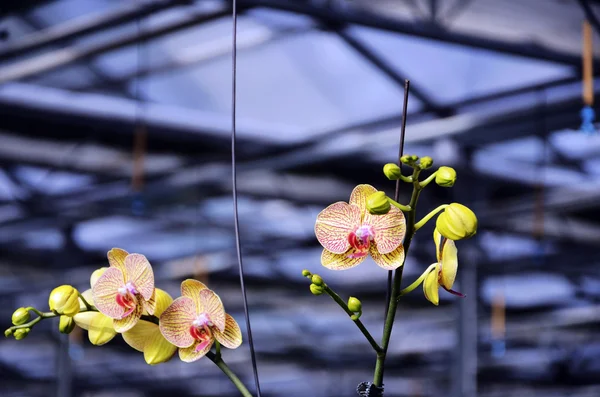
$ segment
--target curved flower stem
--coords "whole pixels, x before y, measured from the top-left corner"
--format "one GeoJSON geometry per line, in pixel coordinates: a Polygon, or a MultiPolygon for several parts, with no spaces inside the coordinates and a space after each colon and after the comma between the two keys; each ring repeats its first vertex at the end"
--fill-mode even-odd
{"type": "MultiPolygon", "coordinates": [[[[353,319],[353,321],[366,338],[373,348],[378,354],[384,351],[377,343],[374,339],[361,321],[357,318],[358,319],[353,319]]],[[[338,294],[334,292],[331,288],[324,284],[324,290],[348,315],[352,317],[354,314],[348,307],[346,303],[341,298],[338,294]]]]}
{"type": "Polygon", "coordinates": [[[393,205],[399,209],[404,212],[410,212],[411,210],[410,204],[409,206],[407,206],[403,205],[388,197],[389,202],[393,205]]]}
{"type": "MultiPolygon", "coordinates": [[[[398,303],[397,297],[399,296],[404,265],[404,264],[395,271],[391,295],[383,332],[382,343],[381,342],[382,351],[377,353],[377,357],[373,383],[378,387],[382,387],[383,381],[385,359],[391,335],[398,303]]],[[[420,193],[423,188],[419,183],[418,179],[421,169],[415,168],[412,175],[413,183],[413,191],[409,205],[410,210],[407,214],[407,225],[404,245],[405,255],[405,261],[408,256],[408,252],[412,239],[415,233],[415,229],[416,207],[420,193]]]]}
{"type": "Polygon", "coordinates": [[[79,291],[78,293],[79,297],[84,304],[88,311],[92,309],[93,306],[89,303],[87,301],[84,297],[79,291]]]}
{"type": "Polygon", "coordinates": [[[405,288],[400,291],[398,299],[399,299],[399,297],[407,294],[412,291],[422,283],[424,279],[431,270],[434,269],[437,264],[438,263],[434,263],[427,268],[418,279],[413,282],[412,284],[405,288]]]}
{"type": "Polygon", "coordinates": [[[253,397],[253,396],[240,379],[233,372],[226,364],[222,359],[221,356],[209,351],[206,355],[208,358],[220,368],[236,387],[244,397],[253,397]]]}
{"type": "Polygon", "coordinates": [[[427,186],[430,182],[434,180],[438,171],[434,171],[429,177],[424,180],[420,182],[420,187],[423,188],[427,186]]]}
{"type": "Polygon", "coordinates": [[[441,211],[445,209],[448,205],[449,204],[444,204],[437,207],[437,208],[433,210],[418,222],[415,224],[414,229],[415,233],[417,231],[424,225],[434,216],[441,211]]]}
{"type": "Polygon", "coordinates": [[[404,182],[408,183],[412,183],[413,181],[412,177],[410,176],[399,175],[401,176],[398,178],[404,182]]]}

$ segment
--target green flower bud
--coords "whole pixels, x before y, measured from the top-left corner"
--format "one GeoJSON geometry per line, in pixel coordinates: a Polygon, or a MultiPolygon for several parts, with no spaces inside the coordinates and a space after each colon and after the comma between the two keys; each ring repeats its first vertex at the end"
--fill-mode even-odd
{"type": "Polygon", "coordinates": [[[452,187],[456,180],[456,171],[450,167],[443,166],[438,169],[436,176],[435,181],[439,186],[446,187],[452,187]]]}
{"type": "Polygon", "coordinates": [[[69,334],[72,332],[76,325],[74,320],[73,317],[65,316],[60,316],[59,327],[59,331],[64,334],[69,334]]]}
{"type": "Polygon", "coordinates": [[[4,331],[4,335],[5,337],[9,337],[9,336],[13,335],[13,330],[9,328],[4,331]]]}
{"type": "Polygon", "coordinates": [[[386,177],[390,180],[396,180],[400,179],[401,174],[401,170],[399,166],[397,164],[393,163],[384,164],[383,171],[386,177]]]}
{"type": "Polygon", "coordinates": [[[26,309],[27,308],[21,307],[14,312],[12,316],[12,321],[13,325],[20,325],[24,324],[28,322],[30,318],[30,314],[28,310],[26,309]]]}
{"type": "Polygon", "coordinates": [[[381,215],[386,214],[390,211],[391,205],[387,197],[383,191],[377,191],[369,196],[367,199],[367,208],[371,214],[381,215]]]}
{"type": "Polygon", "coordinates": [[[311,276],[311,272],[305,269],[303,270],[302,271],[302,275],[305,277],[309,277],[311,276]]]}
{"type": "Polygon", "coordinates": [[[323,279],[318,275],[316,274],[311,276],[313,277],[311,278],[312,284],[317,285],[317,286],[321,287],[325,284],[324,283],[323,279]]]}
{"type": "Polygon", "coordinates": [[[458,203],[450,203],[445,209],[443,213],[439,215],[436,221],[436,228],[441,235],[451,240],[459,240],[471,237],[476,234],[478,221],[474,213],[467,207],[458,203]]]}
{"type": "Polygon", "coordinates": [[[360,300],[354,297],[350,297],[348,301],[348,306],[349,310],[355,313],[360,313],[362,310],[362,305],[360,300]]]}
{"type": "Polygon", "coordinates": [[[427,156],[421,158],[419,164],[420,168],[424,170],[430,168],[433,164],[433,160],[431,157],[427,156]]]}
{"type": "Polygon", "coordinates": [[[414,168],[416,165],[419,159],[419,157],[415,155],[405,155],[400,158],[401,163],[402,163],[414,168]]]}
{"type": "Polygon", "coordinates": [[[63,285],[54,289],[51,293],[49,299],[49,304],[50,310],[58,314],[72,317],[80,311],[79,294],[75,288],[69,285],[63,285]]]}
{"type": "Polygon", "coordinates": [[[29,334],[30,330],[30,328],[21,328],[14,331],[14,336],[16,340],[21,340],[25,338],[29,334]]]}
{"type": "Polygon", "coordinates": [[[319,295],[323,294],[324,290],[323,287],[319,286],[315,284],[310,284],[310,289],[311,293],[315,295],[319,295]]]}

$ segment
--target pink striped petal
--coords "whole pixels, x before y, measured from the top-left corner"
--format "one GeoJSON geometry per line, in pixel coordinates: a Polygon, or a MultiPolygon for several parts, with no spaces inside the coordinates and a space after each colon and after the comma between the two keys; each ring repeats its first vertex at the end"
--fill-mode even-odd
{"type": "Polygon", "coordinates": [[[196,313],[200,314],[199,308],[202,304],[200,301],[200,292],[205,289],[207,289],[206,285],[201,282],[197,280],[191,279],[187,279],[182,282],[181,287],[181,295],[187,297],[193,300],[196,308],[196,313]]]}
{"type": "Polygon", "coordinates": [[[190,333],[190,328],[196,316],[196,309],[193,300],[187,297],[179,297],[161,314],[159,322],[160,331],[167,340],[174,345],[181,348],[191,347],[195,340],[190,333]]]}
{"type": "Polygon", "coordinates": [[[226,313],[226,323],[224,331],[222,332],[214,327],[212,329],[213,334],[216,340],[223,346],[230,349],[234,349],[240,346],[242,342],[242,335],[241,330],[238,324],[233,317],[226,313]]]}
{"type": "Polygon", "coordinates": [[[208,314],[211,321],[214,325],[217,328],[221,331],[224,331],[226,323],[226,319],[224,307],[220,298],[216,293],[209,289],[205,289],[200,292],[200,300],[202,307],[201,312],[204,312],[208,314]]]}
{"type": "Polygon", "coordinates": [[[108,259],[110,266],[118,268],[123,272],[125,272],[125,259],[129,253],[123,249],[117,248],[112,248],[107,254],[108,259]]]}
{"type": "Polygon", "coordinates": [[[371,246],[370,253],[373,259],[378,266],[384,269],[389,270],[394,270],[398,268],[403,265],[405,256],[404,249],[402,245],[401,245],[390,253],[384,254],[379,253],[375,246],[371,246]]]}
{"type": "MultiPolygon", "coordinates": [[[[144,307],[142,303],[138,301],[135,307],[132,312],[128,315],[121,319],[113,319],[113,326],[115,330],[119,333],[123,333],[130,330],[137,324],[143,313],[144,307]]],[[[135,299],[137,300],[137,296],[135,299]]]]}
{"type": "Polygon", "coordinates": [[[375,235],[374,240],[377,246],[377,250],[382,254],[386,254],[395,250],[403,241],[406,230],[406,221],[403,213],[397,207],[391,207],[390,211],[386,214],[382,215],[377,215],[366,213],[363,220],[363,225],[368,225],[372,226],[375,235]]]}
{"type": "Polygon", "coordinates": [[[154,292],[154,277],[152,267],[144,255],[138,254],[129,254],[125,260],[126,274],[125,272],[126,282],[132,282],[135,286],[138,292],[142,295],[145,300],[149,300],[152,296],[154,292]]]}
{"type": "Polygon", "coordinates": [[[360,209],[356,206],[348,204],[344,202],[337,202],[324,209],[317,217],[315,225],[315,233],[318,240],[322,246],[332,253],[341,254],[347,251],[351,247],[347,237],[356,227],[360,226],[361,216],[360,209]]]}
{"type": "Polygon", "coordinates": [[[193,362],[198,360],[206,355],[206,354],[211,348],[214,342],[214,338],[206,342],[205,341],[203,346],[200,342],[195,343],[191,346],[186,348],[179,348],[179,356],[182,361],[187,362],[193,362]]]}
{"type": "Polygon", "coordinates": [[[109,267],[93,286],[92,291],[94,304],[99,311],[109,317],[116,319],[121,318],[125,312],[124,308],[117,303],[116,298],[118,293],[118,289],[124,285],[124,277],[122,271],[115,267],[109,267]]]}
{"type": "Polygon", "coordinates": [[[155,289],[150,299],[146,301],[143,301],[144,308],[147,314],[152,315],[156,314],[155,313],[157,301],[156,303],[156,293],[157,289],[155,289]]]}
{"type": "Polygon", "coordinates": [[[378,191],[373,186],[366,184],[362,184],[356,186],[353,190],[350,198],[349,203],[357,205],[363,214],[367,212],[367,208],[366,205],[368,196],[378,191]]]}
{"type": "Polygon", "coordinates": [[[344,270],[349,269],[358,265],[363,262],[366,256],[354,257],[349,257],[356,254],[356,249],[352,248],[345,253],[341,254],[336,254],[324,249],[321,256],[321,264],[325,267],[332,270],[344,270]]]}

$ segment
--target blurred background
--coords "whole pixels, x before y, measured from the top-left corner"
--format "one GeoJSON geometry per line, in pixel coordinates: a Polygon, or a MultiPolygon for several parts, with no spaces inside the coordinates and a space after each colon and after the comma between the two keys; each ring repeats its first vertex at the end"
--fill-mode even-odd
{"type": "MultiPolygon", "coordinates": [[[[368,343],[339,307],[326,296],[311,296],[302,268],[317,272],[346,299],[350,294],[363,300],[365,324],[379,341],[383,323],[386,273],[369,261],[348,272],[332,272],[319,265],[320,247],[313,234],[315,215],[330,202],[347,199],[354,185],[367,182],[391,194],[395,186],[380,172],[384,163],[397,161],[404,79],[411,79],[405,153],[433,156],[437,165],[455,166],[459,178],[453,190],[431,185],[421,197],[419,218],[441,203],[458,201],[474,209],[481,223],[477,237],[458,243],[460,263],[457,287],[468,299],[457,299],[443,291],[439,308],[425,300],[420,288],[403,298],[392,337],[385,379],[386,397],[451,396],[455,397],[600,396],[600,276],[597,257],[600,240],[600,136],[581,131],[582,96],[582,22],[600,14],[599,1],[555,0],[239,0],[237,84],[239,209],[250,311],[264,396],[354,396],[357,383],[371,380],[375,360],[368,343]]],[[[231,1],[178,0],[1,0],[0,11],[0,324],[7,329],[14,308],[32,305],[45,310],[50,289],[65,282],[87,290],[92,270],[107,265],[106,252],[114,246],[145,254],[153,264],[158,286],[177,296],[181,280],[193,276],[219,292],[229,313],[245,328],[233,233],[230,150],[231,115],[231,1]]],[[[104,347],[93,347],[80,329],[67,337],[58,333],[57,321],[44,321],[23,341],[0,339],[0,396],[237,396],[228,379],[207,359],[188,365],[177,360],[152,368],[118,337],[104,347]]],[[[405,266],[404,285],[413,281],[436,257],[429,224],[417,236],[405,266]]],[[[249,349],[247,344],[223,355],[253,391],[249,349]]],[[[593,60],[587,77],[600,75],[600,62],[593,60]]],[[[402,187],[400,202],[408,202],[408,187],[402,187]]]]}

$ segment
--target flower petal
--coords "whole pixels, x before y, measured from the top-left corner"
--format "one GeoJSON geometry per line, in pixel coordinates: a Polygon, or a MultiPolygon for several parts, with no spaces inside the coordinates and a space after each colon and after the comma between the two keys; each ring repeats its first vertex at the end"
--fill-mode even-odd
{"type": "Polygon", "coordinates": [[[424,280],[423,285],[424,292],[426,299],[432,303],[437,306],[439,303],[439,285],[438,281],[439,269],[439,263],[433,270],[428,273],[424,280]]]}
{"type": "Polygon", "coordinates": [[[438,262],[442,261],[441,260],[441,253],[442,241],[443,237],[435,227],[433,234],[433,238],[435,243],[436,249],[436,257],[438,262]]]}
{"type": "Polygon", "coordinates": [[[108,268],[109,267],[103,267],[94,271],[90,277],[90,286],[92,287],[108,268]]]}
{"type": "Polygon", "coordinates": [[[224,307],[222,302],[219,296],[213,291],[209,289],[205,289],[200,292],[200,298],[201,308],[199,307],[200,312],[206,312],[214,325],[217,328],[221,331],[225,330],[226,323],[226,319],[224,307]]]}
{"type": "Polygon", "coordinates": [[[367,198],[373,193],[377,192],[377,189],[370,185],[366,184],[362,184],[356,186],[353,190],[350,198],[349,203],[357,205],[361,211],[361,215],[368,211],[366,206],[367,198]]]}
{"type": "Polygon", "coordinates": [[[200,292],[205,289],[207,289],[206,285],[199,281],[194,279],[187,279],[182,282],[181,287],[181,295],[187,297],[193,300],[196,309],[196,313],[199,314],[198,308],[201,304],[200,299],[200,292]]]}
{"type": "Polygon", "coordinates": [[[160,333],[158,325],[150,322],[144,321],[139,321],[134,327],[127,331],[122,334],[123,338],[127,344],[138,351],[143,352],[147,342],[154,332],[160,333]]]}
{"type": "Polygon", "coordinates": [[[126,271],[125,276],[127,282],[132,282],[135,286],[138,292],[143,296],[145,300],[149,300],[154,292],[154,277],[152,268],[149,262],[145,256],[140,254],[129,254],[125,260],[125,265],[126,271]]]}
{"type": "Polygon", "coordinates": [[[122,249],[118,248],[112,248],[107,254],[108,259],[110,266],[118,268],[123,272],[125,272],[125,259],[129,254],[128,252],[122,249]]]}
{"type": "Polygon", "coordinates": [[[217,341],[223,346],[230,349],[234,349],[240,346],[242,342],[242,335],[241,330],[238,324],[234,318],[228,314],[226,314],[226,323],[224,331],[222,332],[214,327],[212,329],[213,334],[217,341]]]}
{"type": "Polygon", "coordinates": [[[366,257],[367,256],[355,257],[356,258],[348,257],[356,253],[356,249],[352,248],[345,253],[341,254],[336,254],[324,249],[321,256],[321,264],[325,267],[332,270],[344,270],[349,269],[358,265],[363,262],[366,257]]]}
{"type": "Polygon", "coordinates": [[[109,267],[94,285],[92,289],[94,305],[102,313],[112,318],[121,318],[125,312],[124,308],[119,305],[116,300],[118,289],[124,285],[124,277],[122,271],[115,267],[109,267]]]}
{"type": "Polygon", "coordinates": [[[156,295],[156,306],[155,310],[154,315],[158,317],[170,306],[174,299],[166,292],[158,288],[155,289],[156,295]]]}
{"type": "MultiPolygon", "coordinates": [[[[81,294],[86,301],[90,304],[92,304],[94,303],[93,298],[93,294],[91,289],[89,289],[85,291],[81,293],[81,294]]],[[[80,311],[83,311],[88,309],[80,298],[79,304],[80,302],[80,311]]]]}
{"type": "Polygon", "coordinates": [[[371,225],[375,234],[374,239],[377,246],[377,250],[382,254],[386,254],[395,250],[403,241],[406,230],[406,221],[403,212],[395,207],[391,207],[389,213],[382,215],[377,215],[366,213],[363,220],[363,225],[371,225]]]}
{"type": "Polygon", "coordinates": [[[457,249],[455,243],[451,240],[447,240],[444,245],[442,250],[441,269],[441,283],[446,289],[451,290],[454,283],[456,277],[458,264],[457,249]]]}
{"type": "Polygon", "coordinates": [[[157,325],[153,333],[149,335],[144,348],[144,357],[147,364],[156,365],[170,360],[176,352],[177,348],[166,340],[160,332],[157,325]]]}
{"type": "Polygon", "coordinates": [[[156,288],[149,300],[145,301],[143,301],[143,305],[146,313],[150,315],[154,315],[156,308],[156,288]]]}
{"type": "Polygon", "coordinates": [[[320,244],[332,253],[341,254],[347,251],[350,247],[348,237],[354,228],[360,226],[361,220],[361,211],[357,206],[351,205],[344,202],[338,202],[330,205],[319,213],[316,220],[315,227],[315,234],[320,244]]]}
{"type": "Polygon", "coordinates": [[[211,348],[214,343],[214,340],[212,340],[202,349],[196,352],[196,347],[199,343],[195,343],[191,346],[186,348],[179,348],[179,356],[182,361],[187,362],[193,362],[198,360],[206,355],[206,354],[211,348]]]}
{"type": "Polygon", "coordinates": [[[112,340],[117,333],[113,327],[113,319],[97,312],[83,312],[74,316],[75,323],[82,328],[88,331],[88,337],[91,343],[94,345],[100,346],[105,344],[112,340]]]}
{"type": "Polygon", "coordinates": [[[137,324],[143,313],[144,307],[143,303],[138,300],[136,304],[135,308],[132,313],[125,317],[121,319],[113,319],[113,327],[118,333],[122,333],[127,331],[133,328],[137,324]]]}
{"type": "Polygon", "coordinates": [[[371,256],[377,265],[382,268],[388,270],[394,270],[398,268],[403,265],[405,256],[403,245],[398,246],[395,250],[389,253],[385,254],[379,253],[377,247],[372,245],[370,248],[370,252],[371,256]]]}
{"type": "Polygon", "coordinates": [[[159,327],[162,334],[168,341],[178,347],[183,348],[190,347],[195,341],[189,331],[192,324],[196,316],[196,308],[193,300],[187,297],[179,297],[173,301],[171,305],[161,314],[159,327]]]}

